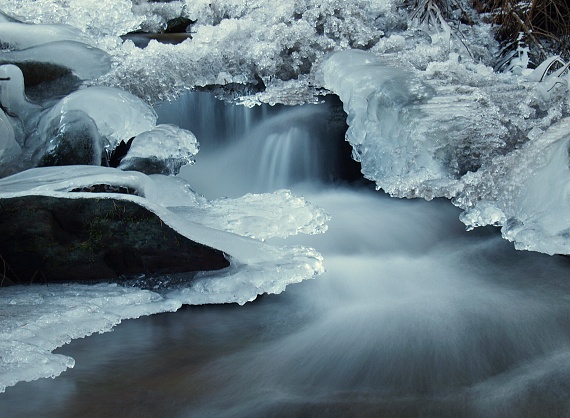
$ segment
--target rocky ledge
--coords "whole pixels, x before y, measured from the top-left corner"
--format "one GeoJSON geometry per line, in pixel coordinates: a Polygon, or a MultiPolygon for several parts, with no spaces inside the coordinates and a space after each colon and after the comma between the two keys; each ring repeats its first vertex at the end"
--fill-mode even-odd
{"type": "Polygon", "coordinates": [[[111,198],[65,198],[32,195],[0,199],[0,282],[4,285],[15,283],[37,283],[75,281],[112,280],[125,275],[145,275],[214,270],[226,268],[229,264],[223,252],[189,240],[163,223],[159,217],[145,208],[133,202],[111,198]]]}

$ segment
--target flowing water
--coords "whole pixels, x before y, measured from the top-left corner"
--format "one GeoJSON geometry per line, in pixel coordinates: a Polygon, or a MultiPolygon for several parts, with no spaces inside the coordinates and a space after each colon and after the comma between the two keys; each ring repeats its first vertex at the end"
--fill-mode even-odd
{"type": "Polygon", "coordinates": [[[361,181],[354,182],[354,168],[347,168],[342,132],[333,106],[267,110],[235,108],[194,96],[159,110],[163,122],[181,123],[186,120],[203,145],[196,164],[181,173],[207,197],[234,196],[287,186],[333,215],[325,235],[292,237],[272,243],[299,243],[317,248],[325,258],[327,272],[314,280],[291,286],[282,295],[269,295],[242,307],[232,305],[187,307],[173,314],[163,314],[124,322],[112,332],[74,341],[57,351],[76,358],[76,366],[55,379],[24,383],[8,388],[0,406],[13,417],[115,416],[160,417],[570,417],[570,259],[515,251],[493,228],[466,233],[458,218],[459,212],[446,201],[407,201],[388,198],[361,181]],[[207,101],[196,107],[197,99],[207,101]]]}

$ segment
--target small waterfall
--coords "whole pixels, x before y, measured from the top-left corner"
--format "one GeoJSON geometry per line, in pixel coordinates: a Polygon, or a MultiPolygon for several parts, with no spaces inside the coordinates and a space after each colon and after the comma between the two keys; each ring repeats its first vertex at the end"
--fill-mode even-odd
{"type": "Polygon", "coordinates": [[[193,166],[183,168],[180,175],[189,181],[197,191],[209,197],[237,197],[249,192],[261,193],[289,187],[302,182],[327,182],[350,181],[360,178],[359,165],[350,158],[351,148],[344,140],[346,127],[339,100],[330,96],[323,104],[298,107],[272,106],[267,105],[251,108],[224,103],[205,93],[189,93],[175,102],[158,107],[159,123],[173,123],[192,131],[200,141],[200,151],[193,166]]]}

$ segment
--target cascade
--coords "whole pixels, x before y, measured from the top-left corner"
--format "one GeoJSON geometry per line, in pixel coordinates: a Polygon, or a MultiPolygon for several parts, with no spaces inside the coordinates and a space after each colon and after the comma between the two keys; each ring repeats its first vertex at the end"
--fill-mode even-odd
{"type": "Polygon", "coordinates": [[[182,169],[181,176],[188,180],[197,191],[208,197],[238,197],[246,193],[270,192],[304,182],[314,183],[325,182],[353,181],[360,178],[359,165],[350,158],[350,146],[343,140],[346,128],[340,102],[333,96],[327,97],[323,104],[299,107],[273,106],[266,105],[253,108],[228,104],[215,99],[210,93],[188,93],[174,103],[166,103],[157,109],[158,123],[173,123],[194,132],[202,147],[196,158],[196,164],[182,169]]]}

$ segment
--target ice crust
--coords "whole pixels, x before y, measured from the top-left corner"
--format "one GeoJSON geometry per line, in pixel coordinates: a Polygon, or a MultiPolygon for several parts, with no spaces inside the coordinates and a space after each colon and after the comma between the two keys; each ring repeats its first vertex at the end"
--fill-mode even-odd
{"type": "Polygon", "coordinates": [[[110,57],[106,52],[80,42],[67,40],[63,40],[40,44],[19,50],[4,52],[0,53],[0,63],[5,64],[10,63],[15,64],[38,63],[59,65],[64,67],[70,69],[72,73],[80,79],[87,80],[100,76],[108,72],[111,67],[111,61],[110,57]]]}
{"type": "Polygon", "coordinates": [[[498,74],[481,64],[461,63],[458,55],[451,53],[446,61],[431,62],[422,70],[411,68],[406,72],[389,58],[363,51],[342,51],[329,56],[321,66],[319,77],[325,87],[338,94],[343,102],[350,127],[346,137],[353,147],[353,157],[361,162],[363,175],[376,182],[378,187],[396,197],[451,198],[455,204],[466,211],[461,217],[468,229],[485,225],[502,227],[503,237],[514,242],[516,248],[554,254],[570,254],[570,235],[569,200],[565,191],[568,180],[568,74],[556,73],[542,77],[542,69],[524,71],[519,74],[498,74]]]}
{"type": "Polygon", "coordinates": [[[189,220],[202,223],[213,228],[225,230],[240,235],[262,240],[274,237],[283,238],[301,233],[310,234],[324,233],[327,229],[327,223],[330,219],[330,215],[320,208],[314,206],[301,197],[295,196],[288,190],[279,190],[273,193],[257,194],[247,194],[241,197],[233,199],[224,198],[211,201],[202,198],[197,206],[199,210],[193,207],[183,206],[168,207],[172,211],[189,220]]]}
{"type": "Polygon", "coordinates": [[[123,158],[119,167],[124,170],[133,170],[139,163],[147,161],[159,163],[164,166],[165,174],[177,175],[180,170],[180,167],[186,165],[194,163],[194,157],[197,153],[199,149],[199,144],[193,133],[173,125],[162,124],[135,136],[127,155],[123,158]]]}
{"type": "Polygon", "coordinates": [[[317,100],[310,85],[312,68],[325,54],[338,49],[369,47],[377,42],[386,28],[404,23],[404,14],[398,11],[394,0],[352,1],[350,7],[340,0],[281,1],[277,4],[261,0],[248,1],[236,0],[217,2],[202,0],[175,1],[166,3],[149,1],[109,0],[104,2],[73,0],[66,2],[66,8],[57,0],[15,0],[3,6],[5,12],[29,22],[47,24],[63,23],[77,27],[94,41],[96,46],[105,50],[113,56],[114,66],[112,71],[94,83],[121,87],[152,103],[175,97],[182,90],[198,86],[244,86],[243,90],[252,93],[246,103],[252,104],[260,101],[298,103],[317,100]],[[132,42],[120,42],[116,37],[138,29],[157,31],[165,28],[167,21],[180,16],[186,17],[196,22],[191,27],[192,39],[177,45],[165,45],[152,41],[144,50],[136,48],[132,42]],[[302,88],[292,89],[301,74],[310,75],[302,81],[302,88]],[[266,90],[275,93],[255,96],[256,90],[266,90]],[[289,90],[288,94],[282,94],[282,88],[289,90]]]}
{"type": "Polygon", "coordinates": [[[20,381],[29,381],[44,377],[56,377],[68,368],[74,367],[75,361],[71,357],[51,353],[54,349],[68,343],[73,339],[80,338],[98,332],[107,332],[123,320],[161,312],[175,312],[181,305],[179,300],[165,298],[154,292],[132,288],[119,287],[113,284],[85,285],[61,285],[45,286],[16,286],[2,289],[0,304],[0,392],[20,381]]]}
{"type": "Polygon", "coordinates": [[[177,310],[182,304],[233,303],[243,304],[264,293],[280,293],[290,284],[312,278],[324,271],[322,256],[313,249],[300,246],[278,247],[251,238],[283,237],[298,233],[320,233],[326,230],[325,222],[330,218],[322,210],[312,206],[302,198],[296,198],[287,191],[280,191],[267,196],[253,195],[240,199],[209,202],[195,193],[187,182],[180,178],[161,175],[147,176],[138,172],[127,172],[112,168],[89,166],[68,166],[31,169],[0,180],[0,198],[27,195],[44,195],[65,198],[93,198],[93,193],[69,193],[74,189],[96,184],[121,185],[137,190],[138,196],[121,194],[97,194],[97,198],[109,197],[133,201],[156,213],[165,223],[190,239],[221,250],[230,256],[231,266],[223,271],[200,275],[185,285],[159,293],[107,284],[97,285],[59,285],[3,288],[0,300],[0,345],[3,353],[0,363],[0,392],[19,381],[28,381],[43,377],[54,377],[75,364],[72,358],[51,354],[52,350],[76,338],[109,330],[124,319],[161,312],[177,310]],[[271,203],[263,205],[264,197],[271,203]]]}
{"type": "Polygon", "coordinates": [[[1,48],[6,50],[20,50],[51,42],[62,41],[74,41],[88,43],[90,39],[78,29],[72,26],[59,24],[57,25],[27,25],[16,22],[0,22],[0,30],[1,48]]]}

